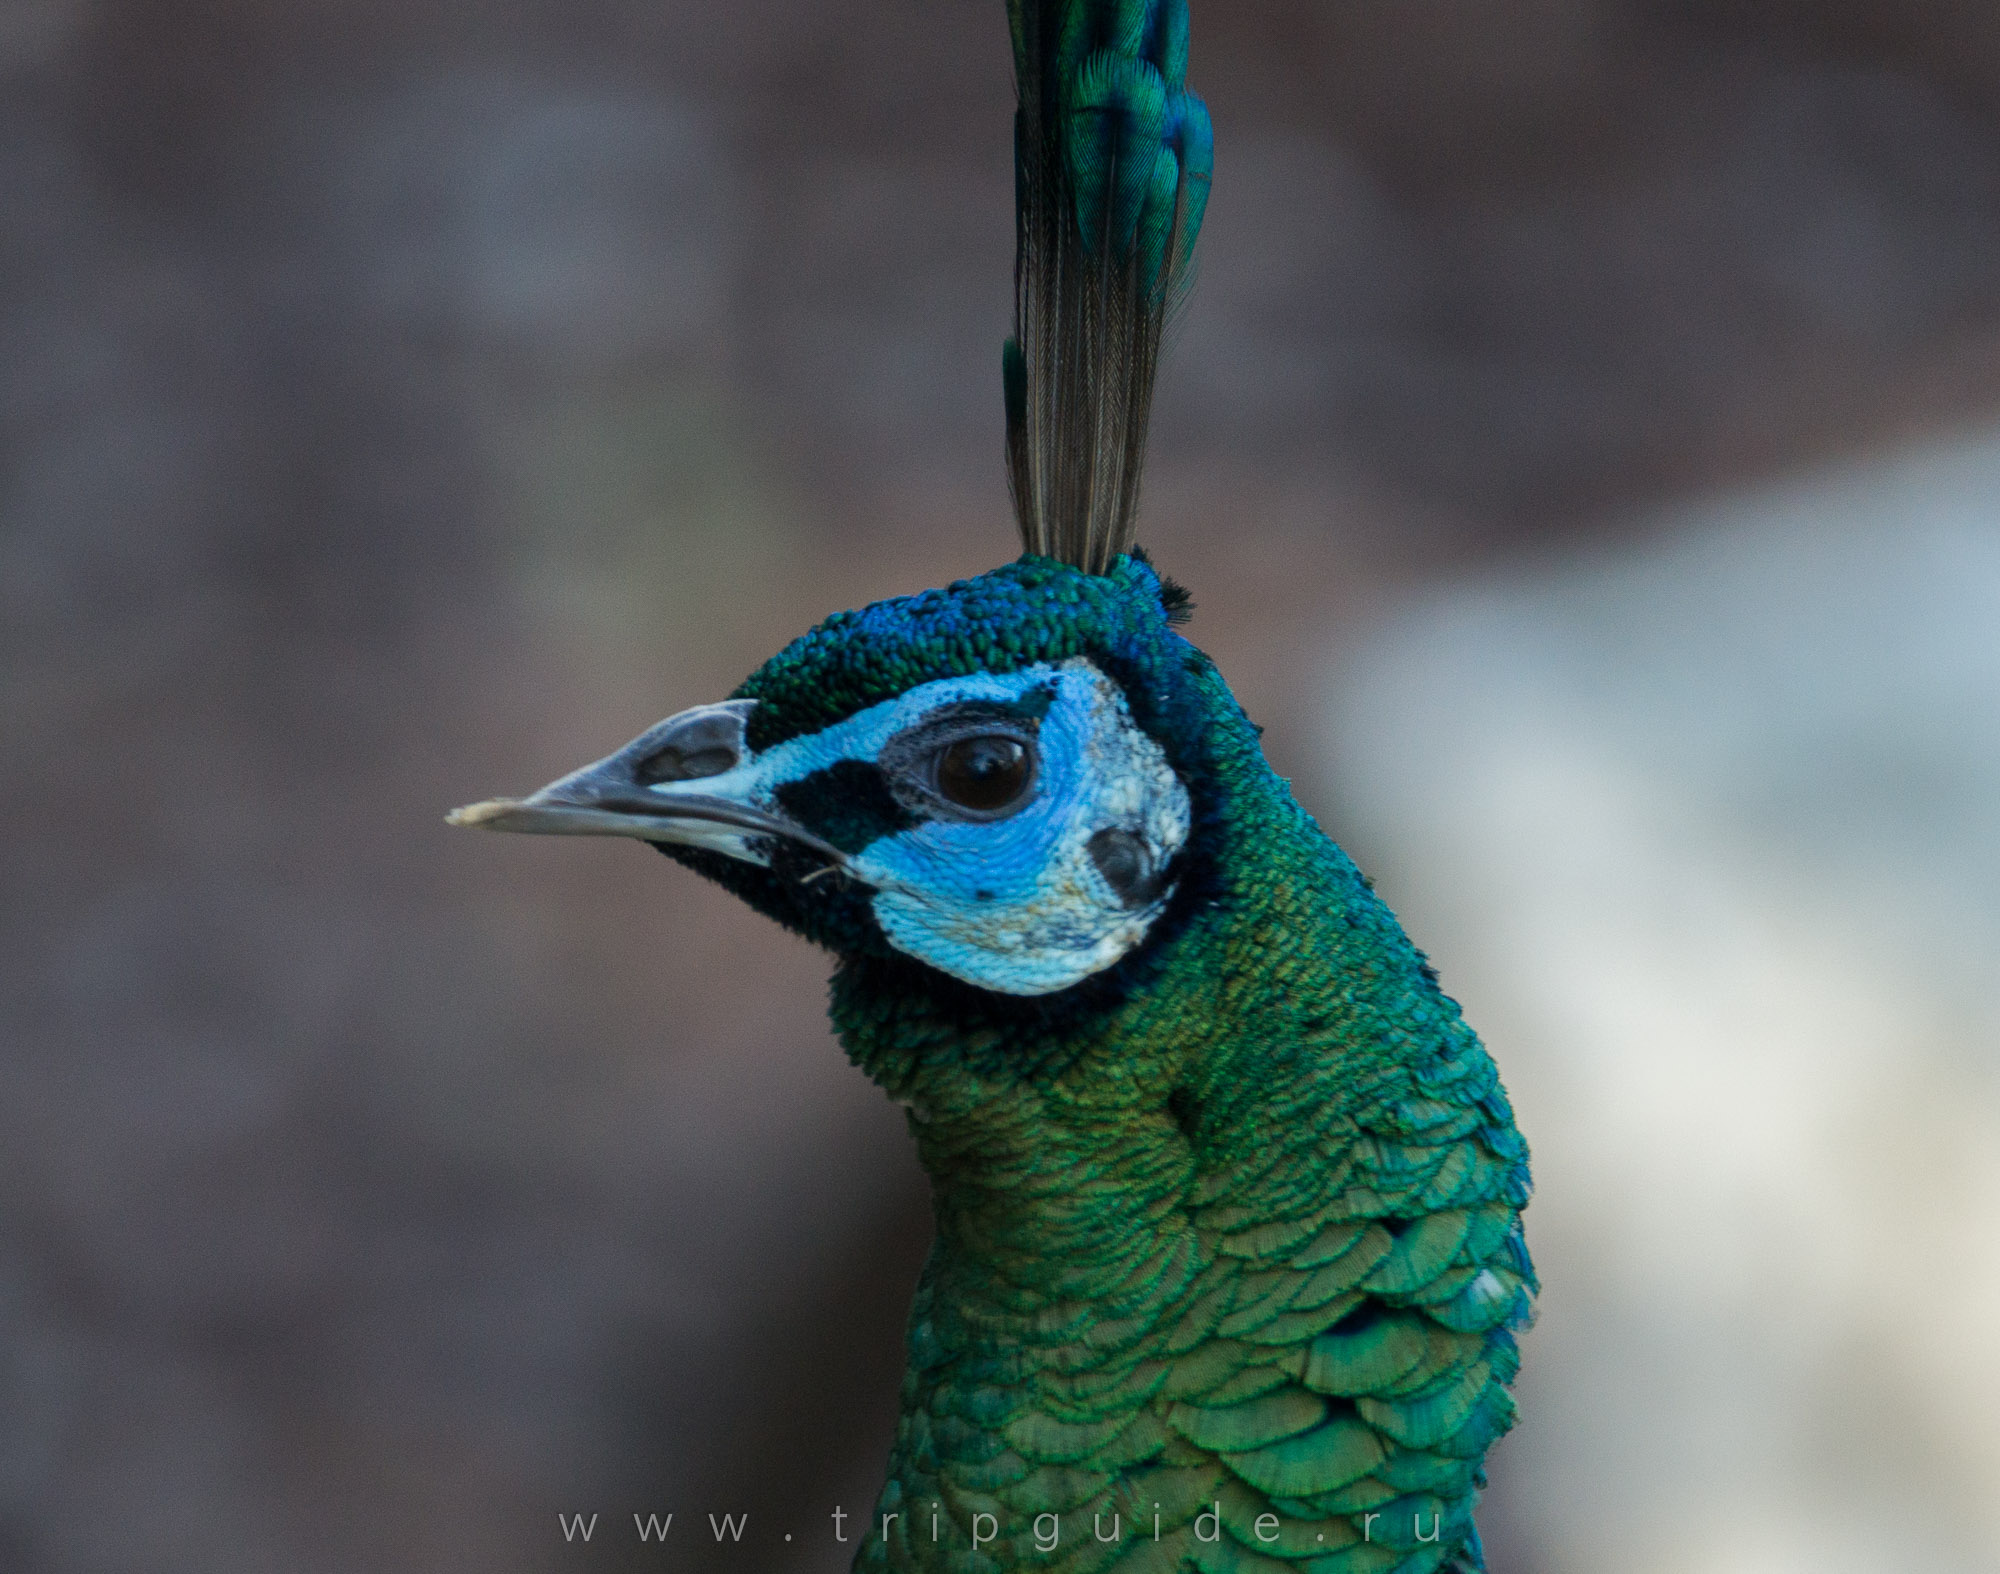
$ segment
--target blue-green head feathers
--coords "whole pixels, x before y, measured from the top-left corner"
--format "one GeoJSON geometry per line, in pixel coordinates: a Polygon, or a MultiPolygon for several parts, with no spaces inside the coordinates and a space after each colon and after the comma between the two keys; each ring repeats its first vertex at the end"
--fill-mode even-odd
{"type": "Polygon", "coordinates": [[[1174,658],[1194,651],[1174,626],[1184,619],[1185,591],[1158,575],[1142,552],[1112,564],[1109,573],[1093,574],[1032,554],[973,579],[833,615],[775,655],[740,686],[734,696],[760,702],[748,736],[753,747],[766,747],[830,724],[937,678],[1013,672],[1027,665],[1090,656],[1154,675],[1132,699],[1144,708],[1156,705],[1174,658]]]}

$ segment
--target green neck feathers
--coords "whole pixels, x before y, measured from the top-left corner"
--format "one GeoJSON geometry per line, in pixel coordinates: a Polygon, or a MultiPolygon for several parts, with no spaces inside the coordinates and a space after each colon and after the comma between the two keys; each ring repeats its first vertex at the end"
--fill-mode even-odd
{"type": "Polygon", "coordinates": [[[1512,1338],[1532,1285],[1513,1224],[1526,1192],[1525,1156],[1486,1056],[1385,907],[1264,763],[1251,726],[1207,667],[1214,885],[1151,958],[1143,986],[1086,1018],[968,1023],[957,1001],[873,986],[867,968],[848,968],[835,980],[834,1021],[851,1056],[904,1104],[934,1190],[937,1238],[913,1312],[903,1414],[890,1480],[857,1567],[1066,1568],[1065,1558],[1267,1553],[1259,1525],[1347,1558],[1332,1574],[1390,1568],[1440,1524],[1438,1547],[1468,1542],[1478,1451],[1508,1423],[1512,1338]],[[1425,1347],[1411,1363],[1449,1386],[1444,1413],[1408,1426],[1398,1414],[1370,1415],[1369,1369],[1342,1375],[1327,1332],[1346,1319],[1425,1347]],[[1447,1323],[1410,1320],[1411,1295],[1431,1294],[1447,1323]]]}

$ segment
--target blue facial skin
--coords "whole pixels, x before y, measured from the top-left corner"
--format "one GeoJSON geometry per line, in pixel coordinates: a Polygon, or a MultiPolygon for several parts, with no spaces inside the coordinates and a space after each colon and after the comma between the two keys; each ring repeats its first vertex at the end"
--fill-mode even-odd
{"type": "MultiPolygon", "coordinates": [[[[1042,988],[1047,984],[1005,964],[971,967],[942,922],[925,941],[905,932],[899,945],[886,934],[874,889],[830,865],[857,856],[871,842],[915,830],[917,821],[888,791],[871,762],[824,743],[818,752],[846,779],[811,773],[786,785],[785,817],[840,850],[839,858],[783,838],[763,838],[752,863],[718,843],[688,845],[650,834],[659,851],[732,892],[758,911],[841,958],[832,982],[836,1019],[887,1000],[920,1000],[996,1066],[1038,1055],[1068,1023],[1111,1009],[1150,976],[1164,942],[1220,895],[1211,852],[1221,808],[1211,748],[1238,736],[1217,718],[1247,727],[1206,657],[1178,633],[1188,599],[1135,551],[1098,576],[1033,554],[966,581],[832,615],[761,665],[729,698],[748,707],[744,745],[757,761],[847,724],[934,683],[1008,678],[1034,667],[1061,667],[1080,658],[1114,684],[1139,732],[1159,748],[1190,800],[1191,828],[1168,866],[1158,871],[1163,909],[1123,958],[1050,993],[1018,994],[980,983],[1042,988]]],[[[962,880],[933,907],[964,899],[990,887],[962,880]]],[[[1127,890],[1145,905],[1152,900],[1143,883],[1127,890]]]]}
{"type": "Polygon", "coordinates": [[[1172,892],[1162,875],[1189,834],[1189,797],[1158,746],[1133,723],[1123,692],[1087,659],[1073,658],[1001,675],[980,674],[926,683],[826,729],[780,743],[722,775],[686,785],[794,819],[849,854],[845,877],[866,888],[871,915],[890,947],[964,982],[1009,996],[1036,996],[1060,990],[1115,963],[1140,942],[1172,892]],[[957,738],[995,735],[1018,739],[1034,757],[1032,779],[1017,803],[1000,812],[966,814],[936,788],[938,751],[957,738]]]}

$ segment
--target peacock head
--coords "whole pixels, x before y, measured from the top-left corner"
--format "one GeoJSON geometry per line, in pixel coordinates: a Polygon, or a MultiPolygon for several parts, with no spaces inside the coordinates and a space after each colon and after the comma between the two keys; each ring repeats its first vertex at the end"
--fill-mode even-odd
{"type": "Polygon", "coordinates": [[[1170,628],[1179,602],[1130,544],[1163,328],[1188,288],[1214,155],[1207,113],[1186,87],[1187,18],[1184,0],[1130,0],[1113,7],[1010,6],[1016,61],[1017,330],[1002,353],[1008,475],[1026,557],[974,580],[834,616],[774,657],[727,700],[667,718],[614,754],[522,799],[457,810],[455,823],[518,831],[631,836],[647,840],[845,957],[905,960],[994,997],[1054,997],[1118,968],[1201,896],[1204,756],[1220,684],[1206,685],[1209,665],[1170,628]]]}
{"type": "Polygon", "coordinates": [[[777,920],[846,956],[901,956],[976,989],[1019,998],[1052,995],[1105,973],[1141,947],[1165,916],[1189,869],[1202,791],[1206,660],[1171,627],[1185,599],[1135,554],[1096,575],[1035,555],[969,581],[835,615],[774,656],[727,699],[666,718],[614,753],[521,800],[496,800],[456,811],[453,822],[507,831],[626,836],[651,842],[777,920]]]}

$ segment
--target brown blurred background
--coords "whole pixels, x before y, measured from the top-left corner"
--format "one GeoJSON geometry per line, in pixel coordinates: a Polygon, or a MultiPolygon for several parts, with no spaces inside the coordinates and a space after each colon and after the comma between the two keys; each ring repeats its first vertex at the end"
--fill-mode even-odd
{"type": "MultiPolygon", "coordinates": [[[[868,1510],[892,1421],[903,1309],[926,1243],[926,1201],[897,1116],[841,1059],[821,1020],[824,962],[640,848],[485,840],[444,830],[450,804],[535,786],[735,680],[824,612],[985,569],[1014,552],[999,458],[998,350],[1010,307],[1009,67],[1000,2],[716,0],[0,0],[0,870],[0,1569],[65,1574],[845,1567],[827,1513],[868,1510]],[[632,1511],[677,1514],[667,1554],[634,1544],[632,1511]],[[752,1534],[718,1553],[702,1516],[744,1510],[752,1534]],[[563,1542],[557,1511],[602,1514],[592,1545],[563,1542]]],[[[1327,699],[1401,609],[1467,584],[1561,571],[1670,536],[1674,503],[1984,425],[2000,410],[2000,12],[1969,0],[1197,0],[1192,78],[1219,127],[1203,276],[1163,379],[1144,540],[1199,601],[1194,636],[1220,659],[1311,807],[1395,879],[1389,818],[1365,821],[1368,732],[1327,721],[1327,699]]],[[[1532,1425],[1500,1451],[1488,1532],[1495,1574],[1609,1574],[1564,1537],[1560,1448],[1538,1443],[1532,1425]]],[[[1592,1305],[1588,1240],[1553,1234],[1552,1307],[1592,1305]]],[[[1777,1554],[1704,1564],[1723,1574],[1792,1568],[1777,1554]]]]}

